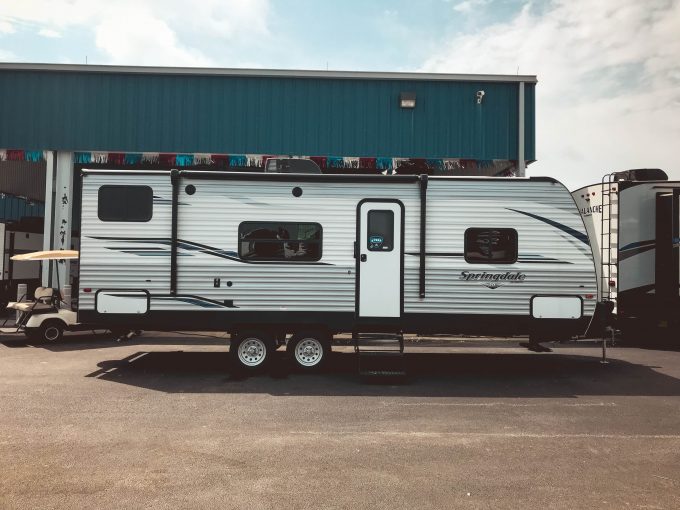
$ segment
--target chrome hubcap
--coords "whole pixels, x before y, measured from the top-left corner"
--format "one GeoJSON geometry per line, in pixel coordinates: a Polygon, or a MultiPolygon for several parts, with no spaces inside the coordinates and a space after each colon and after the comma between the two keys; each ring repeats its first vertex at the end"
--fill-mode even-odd
{"type": "Polygon", "coordinates": [[[321,360],[323,356],[323,347],[320,341],[314,338],[305,338],[298,343],[294,353],[296,361],[303,366],[309,367],[317,365],[321,360]]]}
{"type": "Polygon", "coordinates": [[[58,328],[54,327],[50,327],[45,330],[45,331],[44,335],[46,339],[50,341],[54,341],[58,336],[59,332],[58,328]]]}
{"type": "Polygon", "coordinates": [[[238,346],[238,357],[240,362],[247,366],[253,367],[261,364],[264,360],[266,356],[266,345],[261,339],[255,338],[247,338],[238,346]]]}

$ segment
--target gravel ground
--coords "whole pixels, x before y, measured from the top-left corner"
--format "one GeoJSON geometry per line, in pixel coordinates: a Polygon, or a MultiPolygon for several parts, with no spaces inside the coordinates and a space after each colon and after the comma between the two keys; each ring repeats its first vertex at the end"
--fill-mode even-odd
{"type": "Polygon", "coordinates": [[[599,364],[600,348],[591,344],[557,346],[553,354],[532,354],[511,341],[429,341],[407,345],[409,377],[402,385],[362,384],[356,373],[356,361],[349,347],[337,347],[326,373],[315,375],[289,373],[281,352],[277,371],[244,379],[230,376],[225,339],[209,336],[147,335],[120,343],[102,337],[72,336],[58,345],[33,346],[6,340],[0,347],[0,508],[232,508],[236,509],[329,508],[416,509],[437,508],[680,508],[680,351],[617,347],[610,350],[611,364],[599,364]]]}

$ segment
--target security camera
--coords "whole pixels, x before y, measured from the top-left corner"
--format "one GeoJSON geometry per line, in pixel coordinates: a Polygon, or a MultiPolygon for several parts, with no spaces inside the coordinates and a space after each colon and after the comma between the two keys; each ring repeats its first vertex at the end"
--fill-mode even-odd
{"type": "Polygon", "coordinates": [[[484,94],[485,96],[485,92],[484,90],[480,90],[476,92],[477,104],[481,104],[483,100],[484,94]]]}

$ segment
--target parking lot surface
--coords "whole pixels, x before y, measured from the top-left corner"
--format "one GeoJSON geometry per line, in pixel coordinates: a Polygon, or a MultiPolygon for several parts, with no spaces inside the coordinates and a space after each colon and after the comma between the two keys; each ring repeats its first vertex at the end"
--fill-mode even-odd
{"type": "Polygon", "coordinates": [[[223,338],[180,335],[146,335],[120,343],[104,338],[72,337],[59,344],[43,346],[7,341],[0,343],[0,508],[219,508],[228,509],[336,508],[413,509],[438,508],[680,508],[680,351],[619,347],[610,350],[611,363],[600,365],[600,349],[593,344],[556,346],[554,353],[534,354],[517,346],[517,341],[453,341],[435,348],[426,343],[407,346],[410,376],[403,385],[362,384],[357,375],[355,358],[348,347],[338,348],[324,374],[288,373],[282,359],[276,371],[243,379],[229,374],[227,349],[223,338]]]}

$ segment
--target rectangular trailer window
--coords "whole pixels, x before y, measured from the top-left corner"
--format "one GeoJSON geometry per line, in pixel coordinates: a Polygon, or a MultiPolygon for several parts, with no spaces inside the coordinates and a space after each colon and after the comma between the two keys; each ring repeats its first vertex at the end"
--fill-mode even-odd
{"type": "Polygon", "coordinates": [[[517,259],[518,247],[518,241],[517,230],[510,228],[468,228],[465,232],[465,262],[472,263],[509,264],[515,263],[517,259]]]}
{"type": "Polygon", "coordinates": [[[98,193],[98,216],[101,221],[108,222],[147,222],[151,220],[153,212],[153,191],[151,187],[147,186],[105,185],[99,188],[98,193]]]}
{"type": "Polygon", "coordinates": [[[240,259],[255,261],[317,261],[321,259],[322,249],[322,226],[317,223],[271,222],[244,222],[239,225],[238,233],[239,241],[238,249],[240,259]]]}
{"type": "Polygon", "coordinates": [[[394,213],[390,210],[372,210],[368,212],[367,245],[369,251],[380,251],[387,252],[393,250],[394,242],[394,213]]]}

